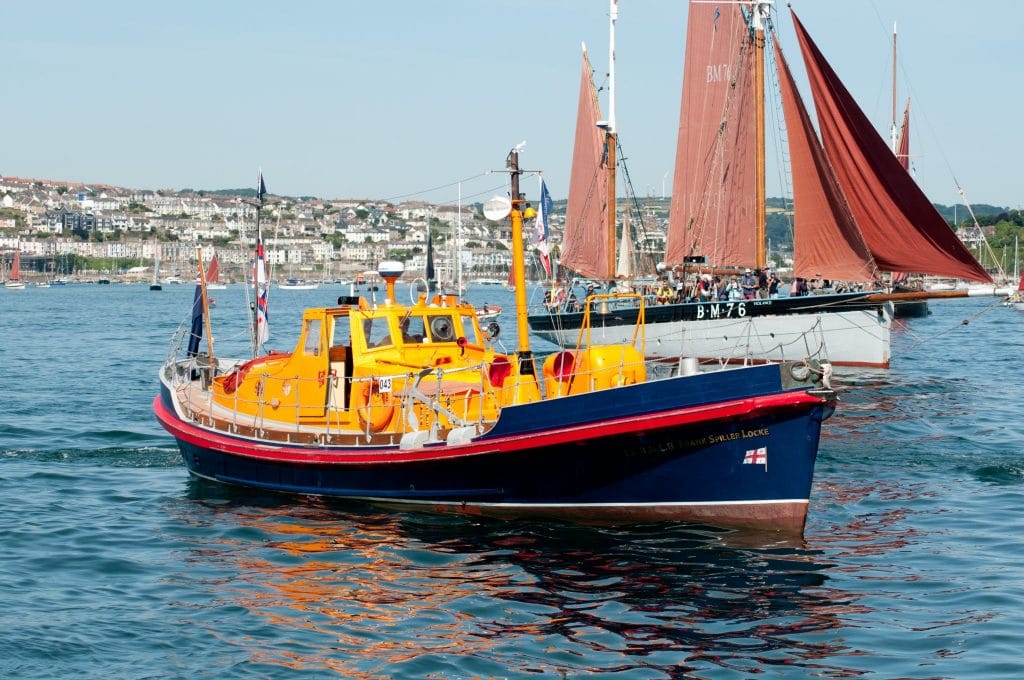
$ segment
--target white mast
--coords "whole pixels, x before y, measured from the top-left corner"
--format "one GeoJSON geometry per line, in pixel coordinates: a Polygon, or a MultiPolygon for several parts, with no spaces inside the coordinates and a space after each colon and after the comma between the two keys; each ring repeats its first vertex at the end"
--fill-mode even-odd
{"type": "Polygon", "coordinates": [[[1014,273],[1013,278],[1019,280],[1020,273],[1019,266],[1019,247],[1018,238],[1019,237],[1015,236],[1015,246],[1014,251],[1015,255],[1014,260],[1014,273]]]}
{"type": "Polygon", "coordinates": [[[615,68],[615,26],[618,16],[618,11],[617,0],[610,0],[609,48],[609,100],[608,123],[608,131],[613,134],[617,132],[616,123],[616,110],[615,106],[616,102],[615,97],[616,91],[615,68]]]}
{"type": "Polygon", "coordinates": [[[892,113],[891,136],[891,147],[894,154],[898,154],[899,134],[897,120],[897,99],[896,82],[897,60],[897,34],[896,23],[895,21],[893,27],[892,50],[892,55],[893,59],[892,66],[892,113]]]}
{"type": "Polygon", "coordinates": [[[456,289],[456,294],[460,300],[463,292],[462,279],[460,245],[461,231],[461,182],[458,183],[458,211],[456,223],[455,248],[455,253],[456,289]]]}

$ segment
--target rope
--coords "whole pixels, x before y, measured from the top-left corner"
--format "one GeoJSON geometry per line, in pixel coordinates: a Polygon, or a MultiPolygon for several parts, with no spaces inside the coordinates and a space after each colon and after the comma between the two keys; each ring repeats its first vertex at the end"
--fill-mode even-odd
{"type": "Polygon", "coordinates": [[[998,307],[1003,305],[1007,298],[1004,297],[991,304],[975,314],[963,320],[956,326],[952,326],[944,331],[937,333],[910,346],[907,350],[913,350],[929,342],[950,332],[959,326],[966,326],[976,319],[998,307]]]}

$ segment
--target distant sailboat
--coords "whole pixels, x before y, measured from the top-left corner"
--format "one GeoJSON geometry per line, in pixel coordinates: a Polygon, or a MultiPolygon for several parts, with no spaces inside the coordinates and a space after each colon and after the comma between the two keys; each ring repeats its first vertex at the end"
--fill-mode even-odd
{"type": "MultiPolygon", "coordinates": [[[[909,120],[910,98],[907,99],[901,123],[897,125],[897,32],[894,24],[892,46],[892,111],[891,140],[892,150],[901,166],[909,173],[910,169],[909,140],[909,120]]],[[[931,313],[926,299],[894,302],[894,318],[924,317],[931,313]]],[[[908,272],[894,272],[891,277],[892,291],[897,293],[922,291],[923,287],[920,279],[910,280],[908,272]]]]}
{"type": "Polygon", "coordinates": [[[160,279],[160,264],[159,243],[154,240],[154,252],[153,261],[154,263],[152,280],[150,284],[149,289],[153,291],[157,291],[162,290],[162,285],[160,279]]]}
{"type": "Polygon", "coordinates": [[[319,282],[310,282],[302,279],[290,278],[278,284],[278,288],[284,290],[313,290],[319,287],[319,282]]]}
{"type": "Polygon", "coordinates": [[[214,254],[209,263],[206,275],[207,289],[212,290],[222,290],[226,289],[226,284],[220,282],[219,265],[218,255],[214,254]]]}
{"type": "Polygon", "coordinates": [[[16,248],[14,252],[13,261],[11,267],[4,285],[5,289],[10,290],[25,290],[25,283],[20,276],[20,248],[16,248]]]}
{"type": "Polygon", "coordinates": [[[315,281],[309,281],[292,276],[291,267],[289,265],[289,277],[284,281],[277,284],[278,288],[284,290],[309,290],[318,289],[319,283],[315,281]]]}
{"type": "Polygon", "coordinates": [[[1024,271],[1022,273],[1018,283],[1017,290],[1014,296],[1011,296],[1012,304],[1015,310],[1024,312],[1024,271]]]}

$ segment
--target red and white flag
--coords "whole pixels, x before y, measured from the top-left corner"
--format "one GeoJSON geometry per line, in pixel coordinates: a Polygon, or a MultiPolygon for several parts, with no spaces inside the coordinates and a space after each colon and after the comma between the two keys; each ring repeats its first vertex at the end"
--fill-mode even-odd
{"type": "Polygon", "coordinates": [[[766,446],[760,448],[746,451],[745,456],[743,460],[743,464],[764,465],[766,468],[768,463],[767,450],[766,446]]]}

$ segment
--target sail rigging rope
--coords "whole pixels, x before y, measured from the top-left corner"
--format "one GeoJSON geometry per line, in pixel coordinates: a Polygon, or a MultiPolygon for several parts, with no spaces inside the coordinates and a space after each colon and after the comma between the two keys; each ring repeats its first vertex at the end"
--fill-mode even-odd
{"type": "Polygon", "coordinates": [[[1008,296],[1003,296],[998,299],[975,314],[944,330],[922,339],[909,347],[908,350],[913,350],[928,343],[935,339],[945,335],[960,327],[969,325],[973,321],[990,312],[994,309],[1003,305],[1008,296]]]}

